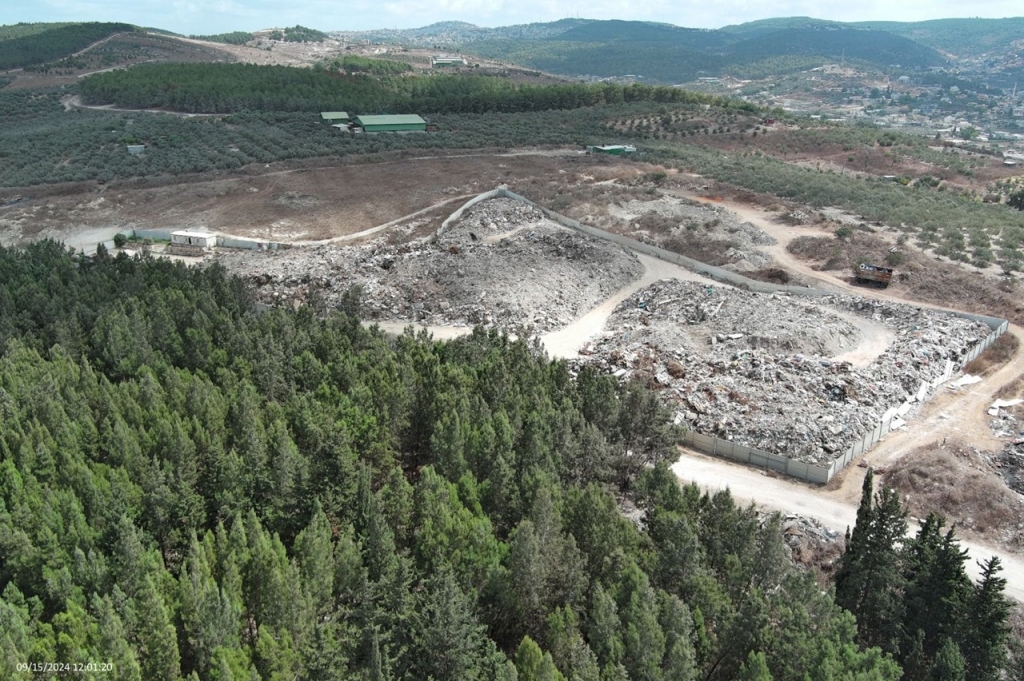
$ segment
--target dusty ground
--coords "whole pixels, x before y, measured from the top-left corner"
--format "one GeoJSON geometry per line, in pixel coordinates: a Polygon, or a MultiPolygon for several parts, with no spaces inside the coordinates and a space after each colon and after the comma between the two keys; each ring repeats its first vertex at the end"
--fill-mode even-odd
{"type": "Polygon", "coordinates": [[[144,182],[0,190],[0,201],[23,199],[0,208],[0,243],[10,245],[45,236],[68,237],[97,230],[109,232],[108,239],[121,228],[168,229],[202,228],[236,235],[282,241],[313,241],[348,235],[388,223],[455,198],[492,189],[501,182],[526,184],[541,177],[567,182],[582,173],[616,173],[615,166],[590,167],[594,162],[573,151],[559,152],[539,151],[532,153],[423,157],[368,164],[341,163],[340,159],[322,167],[305,167],[301,164],[274,164],[244,169],[235,173],[189,177],[160,186],[149,186],[144,182]]]}
{"type": "Polygon", "coordinates": [[[949,523],[956,523],[959,535],[995,543],[1019,552],[1024,544],[1024,496],[1008,488],[998,471],[1001,464],[992,454],[958,438],[952,438],[919,448],[896,462],[884,472],[883,481],[900,492],[912,516],[922,518],[935,511],[944,512],[949,523]]]}

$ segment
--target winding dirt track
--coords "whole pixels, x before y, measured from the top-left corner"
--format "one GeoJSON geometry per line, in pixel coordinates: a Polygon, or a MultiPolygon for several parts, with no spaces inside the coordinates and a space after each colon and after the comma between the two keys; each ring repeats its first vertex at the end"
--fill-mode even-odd
{"type": "MultiPolygon", "coordinates": [[[[954,392],[944,388],[925,405],[918,417],[911,421],[907,429],[889,435],[862,458],[870,465],[878,466],[890,463],[916,448],[953,436],[968,440],[983,448],[999,449],[1003,446],[992,434],[987,422],[985,411],[994,399],[997,391],[1024,373],[1024,352],[1019,352],[1012,360],[979,383],[954,392]]],[[[813,281],[818,287],[844,293],[853,292],[845,281],[833,273],[814,270],[787,250],[788,245],[795,237],[822,232],[777,223],[771,213],[734,202],[708,199],[694,194],[679,192],[683,196],[726,208],[775,238],[778,244],[765,248],[780,266],[813,281]]],[[[843,501],[858,503],[865,470],[854,467],[844,471],[840,487],[826,493],[843,501]]],[[[886,290],[859,288],[854,292],[862,296],[942,310],[950,310],[899,297],[886,290]]],[[[1010,325],[1009,331],[1024,343],[1024,329],[1017,325],[1010,325]]]]}
{"type": "MultiPolygon", "coordinates": [[[[851,465],[838,475],[839,484],[831,489],[766,475],[760,471],[685,449],[673,469],[680,478],[695,483],[708,490],[729,489],[740,499],[815,518],[839,532],[854,523],[866,469],[851,465]]],[[[862,458],[868,465],[876,467],[887,465],[915,450],[950,437],[957,437],[988,449],[1000,449],[1003,443],[993,437],[985,412],[999,389],[1024,374],[1024,352],[1018,352],[1012,360],[984,378],[982,382],[958,390],[942,389],[903,430],[891,433],[862,458]]],[[[770,213],[735,202],[712,200],[691,194],[679,194],[724,207],[773,236],[779,243],[766,249],[780,266],[812,281],[819,287],[849,293],[849,286],[835,275],[815,270],[785,250],[794,237],[813,233],[808,229],[778,224],[770,213]]],[[[1024,603],[1024,561],[1019,556],[986,544],[961,540],[962,546],[970,552],[969,573],[976,578],[979,572],[975,561],[997,554],[1004,565],[1003,575],[1008,581],[1006,594],[1024,603]]],[[[877,289],[857,289],[858,295],[930,307],[877,289]]],[[[1009,331],[1024,343],[1024,328],[1011,324],[1009,331]]]]}
{"type": "MultiPolygon", "coordinates": [[[[766,475],[761,471],[683,448],[673,470],[680,478],[712,491],[729,488],[738,499],[815,518],[841,533],[854,523],[865,470],[856,466],[847,467],[837,478],[839,484],[828,488],[766,475]]],[[[916,449],[948,437],[959,437],[991,449],[1002,445],[993,438],[984,413],[999,389],[1024,373],[1024,352],[1018,352],[1016,357],[980,382],[957,391],[942,389],[903,430],[891,433],[862,458],[871,466],[886,465],[916,449]]],[[[541,337],[546,349],[554,357],[573,358],[587,341],[601,331],[617,305],[634,292],[659,280],[669,278],[706,281],[694,273],[673,264],[638,254],[646,269],[643,277],[623,288],[569,326],[541,337]]],[[[672,192],[726,208],[773,236],[779,243],[763,249],[773,256],[779,266],[801,275],[821,288],[850,293],[849,285],[837,277],[814,269],[785,250],[792,238],[812,233],[810,229],[777,224],[770,213],[738,203],[707,199],[683,192],[672,192]]],[[[980,574],[976,562],[994,554],[1001,558],[1007,583],[1006,594],[1024,603],[1024,558],[979,542],[960,541],[970,553],[968,572],[973,578],[980,574]]],[[[862,344],[841,356],[854,363],[868,363],[887,348],[892,339],[891,331],[861,319],[862,344]]],[[[929,307],[880,290],[857,289],[859,295],[929,307]]],[[[470,331],[463,327],[425,327],[439,339],[450,338],[470,331]]],[[[1024,329],[1012,324],[1009,331],[1024,342],[1024,329]]],[[[399,331],[408,324],[381,324],[385,330],[399,331]]]]}

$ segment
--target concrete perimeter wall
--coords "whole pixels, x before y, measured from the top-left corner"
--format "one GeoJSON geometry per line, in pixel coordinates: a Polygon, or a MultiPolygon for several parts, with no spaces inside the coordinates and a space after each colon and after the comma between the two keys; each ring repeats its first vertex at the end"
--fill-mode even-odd
{"type": "MultiPolygon", "coordinates": [[[[914,402],[925,402],[937,388],[949,380],[955,371],[978,356],[1008,329],[1008,320],[954,311],[956,316],[985,323],[992,329],[992,333],[972,348],[960,361],[959,367],[952,361],[947,361],[942,374],[929,381],[923,382],[917,393],[907,402],[889,409],[875,427],[828,465],[805,463],[722,439],[688,430],[683,437],[684,444],[709,454],[768,469],[815,483],[824,484],[845,467],[868,451],[894,427],[902,426],[902,417],[908,413],[914,402]]],[[[473,198],[445,220],[439,233],[452,222],[460,218],[466,209],[488,199],[503,197],[523,202],[543,212],[551,220],[566,227],[599,239],[617,244],[627,249],[679,265],[706,277],[749,291],[818,297],[831,296],[832,292],[811,288],[779,285],[753,280],[740,274],[704,263],[631,238],[586,225],[550,210],[502,186],[473,198]]]]}

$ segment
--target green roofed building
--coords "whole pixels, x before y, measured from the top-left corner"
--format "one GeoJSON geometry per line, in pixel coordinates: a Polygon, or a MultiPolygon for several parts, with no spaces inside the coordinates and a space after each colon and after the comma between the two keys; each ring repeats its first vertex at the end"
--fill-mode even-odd
{"type": "Polygon", "coordinates": [[[347,124],[350,122],[350,118],[347,112],[321,112],[320,116],[323,123],[330,125],[343,124],[347,124]]]}
{"type": "Polygon", "coordinates": [[[405,114],[401,115],[371,115],[359,116],[354,119],[355,125],[367,132],[410,131],[425,131],[427,125],[425,120],[418,115],[412,114],[405,114]]]}

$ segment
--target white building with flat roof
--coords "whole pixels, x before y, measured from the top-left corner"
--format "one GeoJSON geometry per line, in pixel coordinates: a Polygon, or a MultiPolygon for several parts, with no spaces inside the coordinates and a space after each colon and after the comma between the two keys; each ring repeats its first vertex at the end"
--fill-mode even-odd
{"type": "Polygon", "coordinates": [[[217,244],[217,236],[212,233],[201,231],[195,231],[184,230],[171,232],[171,241],[172,245],[185,246],[191,246],[206,249],[215,247],[217,244]]]}

